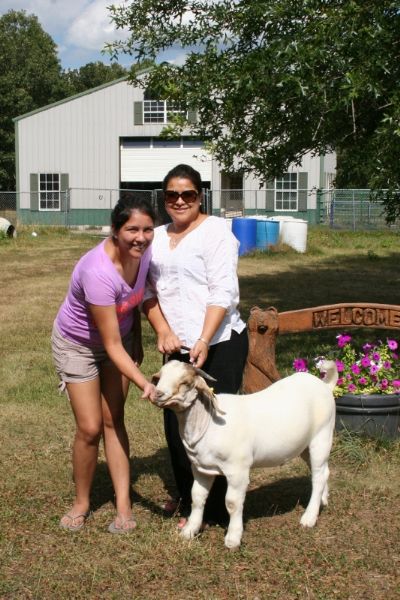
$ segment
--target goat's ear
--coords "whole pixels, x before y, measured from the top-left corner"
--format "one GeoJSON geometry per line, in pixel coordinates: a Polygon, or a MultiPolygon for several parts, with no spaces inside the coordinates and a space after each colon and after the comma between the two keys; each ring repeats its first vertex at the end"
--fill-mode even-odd
{"type": "Polygon", "coordinates": [[[199,375],[205,379],[213,382],[217,381],[216,379],[202,370],[196,367],[194,367],[196,374],[199,375]]]}
{"type": "Polygon", "coordinates": [[[197,377],[195,385],[197,391],[207,398],[208,401],[215,411],[220,414],[225,414],[225,412],[220,409],[216,399],[216,397],[213,391],[206,383],[202,377],[197,377]]]}
{"type": "Polygon", "coordinates": [[[160,379],[160,373],[158,372],[152,376],[151,382],[153,385],[157,385],[160,379]]]}

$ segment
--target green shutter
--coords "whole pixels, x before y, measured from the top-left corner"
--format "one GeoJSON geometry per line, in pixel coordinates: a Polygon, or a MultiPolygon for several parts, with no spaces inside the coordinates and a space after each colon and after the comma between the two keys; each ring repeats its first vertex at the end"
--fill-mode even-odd
{"type": "Polygon", "coordinates": [[[308,172],[298,172],[298,211],[306,212],[307,210],[308,183],[308,172]]]}
{"type": "Polygon", "coordinates": [[[275,180],[273,179],[271,180],[267,180],[266,185],[266,208],[267,212],[274,212],[275,208],[275,180]]]}
{"type": "Polygon", "coordinates": [[[60,189],[61,211],[66,213],[69,209],[69,174],[61,174],[60,179],[60,189]]]}
{"type": "Polygon", "coordinates": [[[135,101],[134,104],[134,125],[143,125],[143,102],[141,101],[135,101]]]}
{"type": "Polygon", "coordinates": [[[193,124],[197,123],[197,111],[192,109],[189,109],[187,115],[187,119],[188,123],[193,124]]]}
{"type": "Polygon", "coordinates": [[[39,209],[39,205],[38,182],[38,174],[36,173],[31,173],[30,176],[30,210],[33,211],[38,211],[39,209]]]}

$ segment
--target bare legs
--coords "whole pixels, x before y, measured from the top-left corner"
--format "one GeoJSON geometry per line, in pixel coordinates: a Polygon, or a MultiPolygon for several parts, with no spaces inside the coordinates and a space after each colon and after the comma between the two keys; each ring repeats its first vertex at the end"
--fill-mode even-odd
{"type": "MultiPolygon", "coordinates": [[[[61,526],[78,515],[85,515],[89,509],[90,501],[90,491],[97,462],[100,438],[103,435],[106,456],[115,492],[117,513],[115,524],[117,528],[130,529],[136,527],[132,517],[130,490],[129,443],[124,421],[124,405],[130,382],[113,366],[102,366],[100,378],[81,383],[67,383],[68,392],[76,423],[76,432],[73,449],[73,471],[76,490],[75,501],[69,512],[70,516],[61,518],[61,526]]],[[[82,524],[85,518],[81,516],[73,521],[76,527],[82,524]]]]}

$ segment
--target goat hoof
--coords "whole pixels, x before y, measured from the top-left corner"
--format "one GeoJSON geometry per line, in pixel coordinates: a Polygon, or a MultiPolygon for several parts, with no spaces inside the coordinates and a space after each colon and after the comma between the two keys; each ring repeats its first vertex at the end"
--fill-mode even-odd
{"type": "Polygon", "coordinates": [[[225,537],[225,546],[231,551],[235,551],[239,549],[241,540],[226,539],[225,537]]]}
{"type": "Polygon", "coordinates": [[[185,525],[179,532],[182,537],[187,540],[193,539],[196,535],[197,532],[187,525],[185,525]]]}
{"type": "Polygon", "coordinates": [[[312,517],[305,514],[301,517],[300,523],[303,527],[312,528],[316,523],[317,519],[316,517],[312,517]]]}

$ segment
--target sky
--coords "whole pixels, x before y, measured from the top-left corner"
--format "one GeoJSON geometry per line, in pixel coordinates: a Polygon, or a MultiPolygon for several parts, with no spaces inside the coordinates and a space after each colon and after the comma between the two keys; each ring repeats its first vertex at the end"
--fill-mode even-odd
{"type": "MultiPolygon", "coordinates": [[[[42,27],[52,38],[57,45],[62,68],[67,69],[79,68],[90,62],[99,61],[110,64],[109,55],[100,53],[107,42],[122,38],[124,34],[121,30],[116,31],[111,21],[107,7],[112,4],[118,4],[117,0],[0,0],[0,15],[12,10],[24,10],[29,14],[36,15],[42,27]]],[[[165,60],[179,61],[179,50],[172,50],[161,58],[165,60]]],[[[127,68],[132,63],[132,59],[126,55],[121,55],[117,61],[127,68]]]]}

